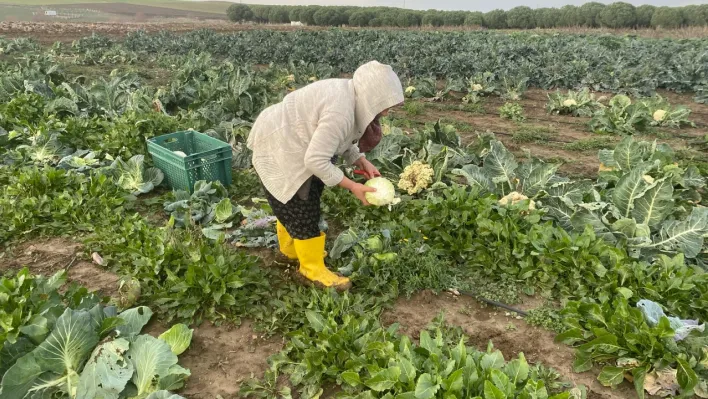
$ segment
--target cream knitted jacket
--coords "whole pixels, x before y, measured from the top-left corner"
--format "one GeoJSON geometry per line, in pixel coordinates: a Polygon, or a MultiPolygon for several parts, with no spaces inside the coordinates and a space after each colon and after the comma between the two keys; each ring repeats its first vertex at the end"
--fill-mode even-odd
{"type": "Polygon", "coordinates": [[[280,202],[287,203],[310,177],[317,176],[328,186],[335,186],[342,181],[344,173],[330,162],[333,156],[342,155],[348,163],[353,163],[363,156],[358,149],[357,142],[376,115],[388,108],[403,102],[404,98],[400,80],[390,66],[373,61],[358,68],[351,79],[327,79],[310,84],[285,96],[282,102],[266,108],[257,118],[248,137],[247,145],[253,152],[252,163],[266,189],[280,202]]]}

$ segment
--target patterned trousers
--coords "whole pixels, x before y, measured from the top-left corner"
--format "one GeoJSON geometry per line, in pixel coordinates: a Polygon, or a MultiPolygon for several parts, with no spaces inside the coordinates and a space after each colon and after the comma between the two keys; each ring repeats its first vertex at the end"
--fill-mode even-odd
{"type": "Polygon", "coordinates": [[[325,186],[323,182],[318,178],[313,176],[309,182],[309,191],[296,194],[291,200],[284,204],[279,201],[265,189],[266,197],[274,214],[286,229],[290,236],[298,240],[305,240],[319,237],[321,233],[319,224],[321,216],[320,199],[325,186]]]}

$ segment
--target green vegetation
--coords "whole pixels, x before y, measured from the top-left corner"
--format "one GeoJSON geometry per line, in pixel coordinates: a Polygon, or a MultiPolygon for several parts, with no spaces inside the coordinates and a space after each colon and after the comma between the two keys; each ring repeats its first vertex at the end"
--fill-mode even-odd
{"type": "Polygon", "coordinates": [[[517,122],[522,122],[526,119],[524,114],[523,107],[518,103],[507,102],[499,108],[500,117],[504,119],[508,119],[517,122]]]}
{"type": "MultiPolygon", "coordinates": [[[[653,391],[665,373],[677,377],[673,395],[701,394],[708,380],[704,352],[706,332],[676,324],[676,320],[708,321],[706,171],[666,145],[641,141],[627,135],[651,126],[675,128],[687,125],[687,110],[669,105],[662,98],[618,95],[592,113],[597,130],[625,134],[618,142],[585,141],[577,148],[598,147],[599,173],[595,180],[559,176],[559,165],[528,156],[519,159],[491,134],[468,135],[465,144],[457,130],[468,127],[448,119],[416,124],[405,133],[397,126],[407,121],[387,118],[382,142],[366,156],[398,190],[401,202],[390,207],[361,207],[356,198],[337,188],[324,192],[322,230],[328,232],[328,266],[351,278],[355,287],[347,294],[296,285],[291,269],[272,260],[275,248],[274,221],[244,145],[252,122],[263,109],[298,87],[352,69],[361,59],[388,54],[383,38],[401,47],[401,74],[418,86],[408,95],[428,99],[433,106],[480,106],[482,97],[504,97],[509,118],[524,114],[518,101],[529,85],[625,89],[650,92],[659,87],[681,90],[703,85],[701,77],[685,72],[704,40],[656,41],[628,38],[449,32],[434,34],[438,45],[463,42],[465,59],[405,58],[414,48],[421,55],[431,32],[320,31],[316,32],[247,31],[234,36],[197,31],[183,35],[133,33],[121,42],[97,35],[45,49],[28,39],[0,39],[0,46],[10,57],[0,59],[0,243],[12,245],[36,236],[68,236],[83,243],[83,256],[121,276],[118,297],[104,300],[82,288],[61,289],[64,276],[32,276],[25,270],[7,273],[0,286],[0,367],[4,368],[3,391],[22,398],[40,393],[61,398],[102,396],[85,385],[99,373],[117,372],[114,397],[164,397],[152,391],[179,389],[189,374],[175,357],[189,344],[190,326],[202,323],[233,324],[249,318],[260,335],[285,334],[283,351],[272,356],[265,377],[244,384],[241,394],[259,397],[317,396],[333,386],[345,397],[447,398],[464,396],[542,398],[582,397],[583,388],[565,385],[551,369],[528,365],[522,354],[508,361],[490,346],[485,352],[467,345],[465,335],[438,320],[415,340],[378,321],[383,309],[399,297],[426,291],[466,290],[484,298],[515,304],[522,294],[541,297],[562,307],[532,310],[527,322],[562,333],[557,339],[577,347],[576,371],[601,367],[600,382],[613,387],[632,374],[638,395],[653,391]],[[233,187],[200,180],[194,193],[164,191],[144,142],[148,137],[191,128],[227,142],[232,149],[233,187]],[[175,67],[175,72],[157,88],[130,70],[136,62],[175,67]],[[153,310],[162,321],[186,323],[157,338],[139,334],[153,310]],[[526,56],[477,59],[471,47],[494,46],[504,53],[531,46],[526,56]],[[105,76],[79,77],[64,67],[85,63],[106,65],[116,70],[105,76]],[[44,354],[60,334],[73,338],[59,363],[44,354]],[[331,44],[342,53],[331,65],[313,63],[312,55],[331,44]],[[565,74],[555,70],[570,52],[584,46],[565,74]],[[137,361],[150,346],[156,372],[140,371],[151,362],[137,361]],[[622,56],[640,49],[648,56],[625,65],[622,56]],[[664,315],[645,312],[648,301],[656,302],[664,315]],[[601,54],[591,68],[578,58],[601,54]],[[658,70],[662,79],[635,79],[658,70]],[[238,62],[228,57],[230,50],[244,58],[238,62]],[[610,76],[601,69],[613,67],[620,72],[610,76]],[[76,333],[64,334],[75,319],[76,333]],[[442,86],[432,76],[445,76],[442,86]]],[[[553,130],[519,124],[513,139],[523,142],[552,141],[553,130]]],[[[514,23],[526,23],[521,9],[514,23]]]]}

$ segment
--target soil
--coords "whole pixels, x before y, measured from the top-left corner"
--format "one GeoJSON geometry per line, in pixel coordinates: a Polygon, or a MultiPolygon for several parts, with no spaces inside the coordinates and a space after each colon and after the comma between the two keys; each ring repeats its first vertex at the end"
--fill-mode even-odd
{"type": "MultiPolygon", "coordinates": [[[[461,327],[470,339],[469,344],[484,350],[490,342],[503,353],[506,360],[510,360],[523,352],[529,363],[541,363],[556,370],[568,381],[576,386],[582,384],[588,387],[588,398],[621,399],[636,397],[636,393],[632,385],[626,381],[615,389],[603,387],[596,378],[600,370],[593,370],[579,375],[572,371],[574,352],[570,346],[554,343],[554,333],[543,329],[531,326],[502,309],[485,306],[472,298],[447,294],[435,295],[429,292],[422,292],[409,299],[400,299],[392,310],[385,312],[381,318],[386,325],[397,323],[401,326],[399,330],[417,340],[421,330],[425,329],[435,317],[444,311],[444,319],[448,325],[461,327]]],[[[527,303],[526,306],[520,306],[521,310],[533,307],[534,303],[527,303]]]]}
{"type": "Polygon", "coordinates": [[[49,276],[63,269],[67,269],[67,279],[78,283],[93,291],[99,291],[102,295],[114,297],[118,292],[119,276],[102,268],[95,264],[82,259],[83,255],[81,244],[62,238],[51,238],[26,242],[6,253],[4,257],[0,258],[0,271],[16,270],[27,266],[32,273],[45,275],[49,276]]]}
{"type": "MultiPolygon", "coordinates": [[[[213,399],[220,395],[224,398],[232,398],[237,396],[241,383],[253,377],[261,379],[267,367],[267,358],[281,350],[283,346],[282,338],[275,337],[264,339],[255,334],[249,323],[245,322],[240,326],[215,326],[209,323],[205,323],[194,329],[191,345],[179,358],[179,364],[190,370],[191,374],[184,388],[178,393],[189,399],[213,399]]],[[[156,336],[165,331],[168,327],[156,322],[147,326],[147,333],[156,336]]]]}

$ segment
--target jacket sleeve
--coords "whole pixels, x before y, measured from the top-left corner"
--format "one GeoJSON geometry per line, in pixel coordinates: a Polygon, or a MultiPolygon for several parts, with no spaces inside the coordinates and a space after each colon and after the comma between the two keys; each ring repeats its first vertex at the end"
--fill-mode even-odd
{"type": "Polygon", "coordinates": [[[343,155],[343,156],[348,163],[353,165],[356,161],[362,157],[364,157],[364,154],[360,152],[359,148],[357,144],[352,144],[352,145],[343,155]]]}
{"type": "Polygon", "coordinates": [[[351,123],[346,116],[340,113],[330,111],[322,114],[319,119],[318,125],[313,134],[305,154],[304,163],[306,168],[314,175],[321,179],[326,186],[335,186],[341,182],[345,174],[332,163],[332,159],[336,153],[341,143],[346,139],[351,123]]]}

